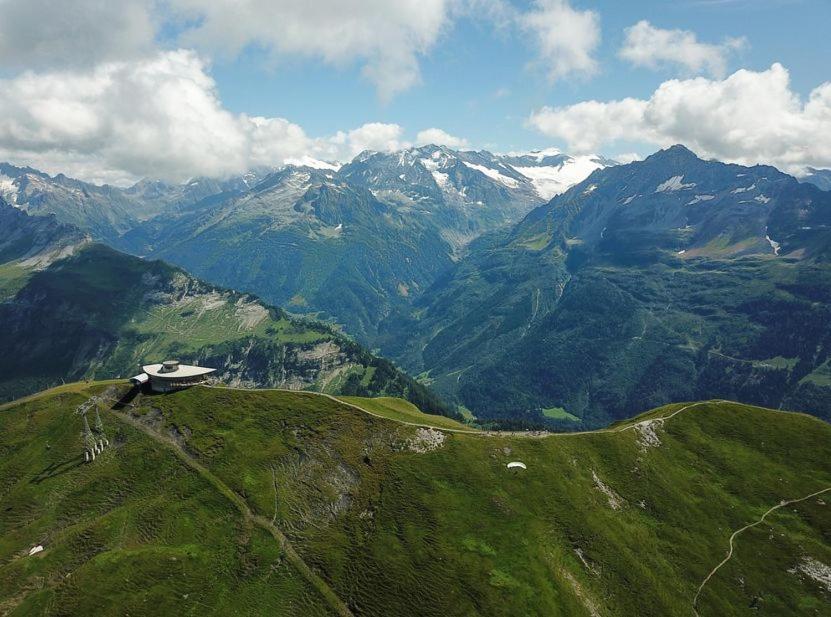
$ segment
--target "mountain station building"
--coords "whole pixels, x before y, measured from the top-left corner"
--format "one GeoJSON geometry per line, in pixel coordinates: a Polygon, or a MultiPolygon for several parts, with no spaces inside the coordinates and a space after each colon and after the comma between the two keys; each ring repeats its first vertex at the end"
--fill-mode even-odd
{"type": "Polygon", "coordinates": [[[207,382],[207,377],[218,369],[181,364],[176,360],[168,360],[161,363],[142,366],[143,373],[131,378],[130,381],[137,386],[142,386],[149,383],[151,390],[155,392],[170,392],[207,382]]]}

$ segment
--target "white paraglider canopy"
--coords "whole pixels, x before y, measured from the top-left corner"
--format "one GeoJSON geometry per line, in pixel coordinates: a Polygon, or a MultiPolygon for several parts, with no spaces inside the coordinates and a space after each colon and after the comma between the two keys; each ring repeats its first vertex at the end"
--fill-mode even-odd
{"type": "Polygon", "coordinates": [[[521,469],[527,469],[527,467],[524,463],[517,461],[513,461],[515,462],[510,462],[507,464],[507,468],[510,469],[520,468],[521,469]]]}

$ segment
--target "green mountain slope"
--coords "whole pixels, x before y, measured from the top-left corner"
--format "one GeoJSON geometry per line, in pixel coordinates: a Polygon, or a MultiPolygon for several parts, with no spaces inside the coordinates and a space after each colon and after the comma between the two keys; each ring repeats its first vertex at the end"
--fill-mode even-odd
{"type": "MultiPolygon", "coordinates": [[[[451,248],[432,225],[407,215],[376,199],[370,191],[333,180],[318,170],[290,168],[273,175],[247,194],[190,210],[186,215],[165,221],[149,243],[134,246],[134,236],[146,232],[144,227],[125,237],[124,248],[170,261],[207,280],[256,293],[273,304],[338,320],[352,336],[363,337],[397,306],[408,304],[407,296],[430,284],[435,273],[449,267],[451,248]]],[[[159,224],[154,219],[147,226],[159,224]]]]}
{"type": "Polygon", "coordinates": [[[2,508],[0,512],[0,599],[7,614],[148,614],[561,615],[690,615],[698,589],[706,579],[695,606],[700,615],[823,615],[831,596],[824,574],[830,565],[831,427],[811,417],[721,402],[669,405],[603,432],[547,436],[454,433],[417,428],[369,415],[318,394],[196,388],[166,396],[142,396],[101,413],[112,444],[92,465],[80,464],[80,418],[72,412],[94,392],[116,400],[125,388],[93,385],[44,395],[0,408],[2,508]],[[735,535],[733,556],[707,580],[726,553],[732,533],[760,520],[764,521],[735,535]],[[510,461],[525,462],[527,470],[507,470],[510,461]],[[46,550],[27,557],[35,544],[46,550]]]}
{"type": "Polygon", "coordinates": [[[76,231],[7,207],[0,209],[0,221],[17,241],[1,254],[9,259],[0,265],[0,350],[0,400],[6,400],[68,380],[135,375],[140,364],[174,356],[218,368],[221,380],[241,386],[315,389],[339,394],[403,396],[432,411],[445,411],[441,403],[429,392],[386,361],[376,357],[328,327],[312,321],[293,319],[281,310],[263,305],[257,298],[208,285],[163,262],[142,260],[76,237],[76,231]]]}
{"type": "Polygon", "coordinates": [[[585,156],[578,159],[550,151],[507,157],[483,151],[456,151],[443,146],[427,145],[394,152],[363,152],[343,166],[307,161],[320,167],[288,165],[278,170],[262,168],[228,179],[195,178],[180,185],[145,179],[126,189],[89,184],[60,175],[53,177],[37,170],[0,163],[0,197],[31,214],[54,216],[91,234],[93,239],[133,254],[166,259],[211,282],[255,294],[270,303],[338,322],[363,342],[375,347],[380,322],[407,305],[460,257],[469,241],[495,228],[515,222],[547,198],[585,177],[591,170],[614,162],[585,156]]]}
{"type": "Polygon", "coordinates": [[[721,397],[774,407],[801,409],[831,420],[831,267],[831,195],[766,166],[746,167],[701,160],[683,147],[674,147],[634,164],[605,168],[529,215],[513,229],[474,242],[469,255],[418,299],[413,315],[389,318],[382,351],[417,373],[426,372],[439,392],[458,399],[480,417],[544,422],[565,428],[600,426],[672,400],[721,397]],[[582,421],[546,419],[543,409],[561,408],[582,421]]]}

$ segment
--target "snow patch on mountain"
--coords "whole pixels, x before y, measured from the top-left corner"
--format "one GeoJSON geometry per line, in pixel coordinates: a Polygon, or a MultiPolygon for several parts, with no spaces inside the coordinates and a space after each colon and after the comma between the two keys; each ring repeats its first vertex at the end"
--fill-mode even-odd
{"type": "Polygon", "coordinates": [[[466,161],[462,161],[465,166],[480,172],[492,179],[502,184],[511,188],[515,188],[519,185],[518,181],[502,174],[497,170],[480,165],[472,163],[466,161]]]}
{"type": "Polygon", "coordinates": [[[767,226],[765,229],[765,238],[770,245],[773,250],[774,255],[779,255],[781,246],[780,243],[772,239],[771,238],[768,233],[767,226]]]}
{"type": "MultiPolygon", "coordinates": [[[[421,164],[429,171],[435,171],[439,169],[439,165],[435,158],[438,158],[434,156],[430,158],[424,158],[420,159],[421,164]]],[[[439,153],[437,151],[434,155],[439,153]]]]}
{"type": "Polygon", "coordinates": [[[441,166],[438,160],[442,154],[438,151],[437,151],[432,154],[430,158],[424,158],[420,159],[421,164],[431,173],[437,185],[443,190],[448,189],[450,184],[449,179],[449,175],[440,171],[441,166]]]}
{"type": "Polygon", "coordinates": [[[716,196],[705,194],[700,195],[695,195],[693,200],[687,203],[687,205],[694,205],[703,202],[713,200],[716,196]]]}
{"type": "Polygon", "coordinates": [[[431,171],[433,177],[439,187],[443,190],[449,188],[449,175],[438,171],[431,171]]]}
{"type": "Polygon", "coordinates": [[[0,175],[0,196],[11,205],[17,207],[17,200],[19,192],[19,188],[15,183],[15,179],[4,175],[0,175]]]}
{"type": "Polygon", "coordinates": [[[673,176],[673,177],[662,183],[656,188],[656,193],[677,191],[695,187],[695,183],[684,184],[683,181],[684,175],[673,176]]]}

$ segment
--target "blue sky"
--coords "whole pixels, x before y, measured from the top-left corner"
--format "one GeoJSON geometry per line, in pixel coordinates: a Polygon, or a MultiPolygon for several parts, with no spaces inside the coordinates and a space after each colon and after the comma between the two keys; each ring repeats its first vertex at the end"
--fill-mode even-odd
{"type": "Polygon", "coordinates": [[[142,177],[180,181],[196,176],[229,176],[257,166],[276,166],[309,158],[346,161],[364,149],[393,150],[428,141],[503,152],[555,146],[573,154],[599,153],[626,161],[678,142],[704,156],[743,164],[768,163],[798,175],[810,167],[831,168],[831,38],[827,34],[831,8],[829,0],[327,0],[120,0],[109,4],[96,0],[0,0],[0,159],[98,182],[126,185],[142,177]]]}
{"type": "Polygon", "coordinates": [[[234,60],[215,60],[212,70],[225,105],[233,111],[288,118],[304,127],[310,134],[321,135],[370,122],[400,123],[414,137],[416,131],[433,125],[469,140],[472,145],[501,151],[547,147],[556,141],[525,125],[531,111],[545,105],[566,105],[588,99],[606,100],[627,97],[647,98],[662,81],[689,74],[669,68],[658,70],[633,67],[616,55],[624,40],[624,29],[645,18],[659,28],[693,30],[702,42],[717,43],[727,37],[747,37],[748,47],[729,58],[729,71],[744,68],[763,70],[780,61],[790,72],[793,90],[803,96],[831,77],[827,59],[831,57],[831,37],[827,34],[831,18],[831,2],[820,0],[775,0],[695,1],[639,0],[572,2],[575,8],[593,9],[601,15],[602,42],[597,54],[601,71],[593,77],[576,77],[551,84],[539,67],[533,67],[534,49],[518,32],[501,32],[485,21],[460,20],[441,37],[433,49],[421,58],[422,82],[388,102],[381,101],[354,61],[346,68],[335,68],[314,59],[283,58],[275,64],[259,52],[247,51],[234,60]]]}

